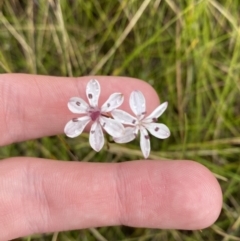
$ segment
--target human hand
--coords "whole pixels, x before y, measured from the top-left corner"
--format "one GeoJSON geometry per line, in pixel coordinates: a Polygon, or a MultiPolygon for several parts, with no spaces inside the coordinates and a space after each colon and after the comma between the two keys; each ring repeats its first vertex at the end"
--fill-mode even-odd
{"type": "MultiPolygon", "coordinates": [[[[154,228],[171,229],[201,229],[207,227],[213,223],[220,213],[222,202],[222,194],[219,184],[209,170],[195,162],[182,160],[170,161],[132,161],[120,163],[59,162],[50,160],[26,157],[17,157],[0,161],[0,221],[1,233],[0,240],[7,240],[30,234],[93,227],[119,225],[154,228]]],[[[0,114],[0,145],[4,146],[11,143],[62,133],[65,125],[74,115],[67,109],[67,103],[70,97],[75,96],[85,97],[85,87],[91,77],[72,78],[41,76],[18,74],[5,74],[0,76],[0,93],[1,97],[0,114]]],[[[119,77],[97,77],[103,89],[100,98],[101,105],[111,93],[118,91],[123,93],[127,100],[132,90],[137,88],[144,93],[147,103],[151,103],[147,108],[149,113],[160,103],[154,90],[146,83],[135,79],[119,77]]],[[[121,109],[129,111],[128,101],[124,101],[121,109]]]]}

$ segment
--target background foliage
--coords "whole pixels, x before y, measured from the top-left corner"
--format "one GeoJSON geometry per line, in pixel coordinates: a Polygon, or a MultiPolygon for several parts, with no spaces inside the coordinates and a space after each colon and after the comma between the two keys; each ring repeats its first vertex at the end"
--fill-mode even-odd
{"type": "MultiPolygon", "coordinates": [[[[19,72],[63,76],[80,76],[92,74],[129,76],[144,79],[155,88],[162,100],[169,102],[169,108],[160,120],[171,128],[172,137],[164,141],[153,139],[153,148],[150,159],[192,159],[205,165],[215,174],[221,184],[224,196],[224,202],[221,215],[216,223],[210,228],[200,231],[155,230],[123,227],[108,227],[26,237],[20,240],[167,240],[240,240],[240,191],[240,168],[239,164],[240,144],[240,82],[239,78],[240,62],[240,8],[239,1],[231,0],[220,1],[214,0],[192,0],[186,1],[162,0],[122,0],[116,1],[74,0],[43,0],[27,1],[8,0],[0,2],[0,73],[19,72]]],[[[65,160],[71,160],[76,156],[82,161],[116,162],[141,158],[138,142],[134,142],[129,145],[114,146],[97,154],[90,149],[87,139],[89,135],[85,134],[77,139],[70,140],[62,136],[38,139],[1,148],[0,158],[23,155],[65,160]]]]}

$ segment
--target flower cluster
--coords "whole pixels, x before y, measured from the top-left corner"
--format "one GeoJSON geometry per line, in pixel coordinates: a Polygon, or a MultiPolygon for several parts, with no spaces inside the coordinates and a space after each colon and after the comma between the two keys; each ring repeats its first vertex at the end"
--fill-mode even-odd
{"type": "Polygon", "coordinates": [[[69,137],[73,138],[81,134],[89,122],[93,122],[90,130],[89,141],[92,148],[97,152],[101,150],[104,144],[103,128],[110,136],[112,136],[115,142],[120,143],[126,143],[135,139],[140,131],[140,144],[142,152],[146,159],[150,153],[150,141],[148,132],[160,139],[164,139],[170,137],[170,132],[167,126],[163,124],[156,123],[158,119],[166,109],[168,104],[165,102],[160,105],[149,115],[145,117],[146,113],[146,103],[145,98],[141,91],[137,90],[133,91],[130,96],[129,103],[131,109],[135,116],[117,108],[124,102],[124,96],[120,93],[113,93],[101,107],[98,106],[98,101],[101,90],[99,82],[95,79],[93,79],[88,82],[86,89],[86,94],[89,104],[79,97],[72,97],[68,103],[68,107],[71,112],[78,114],[84,114],[84,116],[78,118],[74,118],[67,123],[64,129],[65,134],[69,137]]]}

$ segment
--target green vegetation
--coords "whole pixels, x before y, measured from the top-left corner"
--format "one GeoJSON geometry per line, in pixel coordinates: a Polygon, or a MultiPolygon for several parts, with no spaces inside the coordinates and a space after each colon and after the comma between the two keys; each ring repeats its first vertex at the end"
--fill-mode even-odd
{"type": "MultiPolygon", "coordinates": [[[[157,91],[162,100],[169,102],[169,107],[161,118],[162,122],[168,125],[172,133],[171,138],[163,141],[152,138],[153,149],[150,158],[155,159],[192,159],[207,166],[216,176],[221,184],[224,195],[223,209],[220,218],[213,226],[202,231],[172,231],[119,227],[109,227],[34,236],[22,240],[128,240],[180,240],[186,241],[223,240],[240,240],[240,134],[240,12],[239,1],[230,0],[220,1],[215,0],[189,1],[159,0],[85,1],[81,0],[71,1],[46,1],[24,1],[8,0],[0,2],[0,73],[19,72],[63,76],[81,76],[90,74],[131,76],[142,79],[150,83],[157,91]]],[[[69,150],[82,161],[117,162],[142,158],[138,141],[125,145],[111,145],[110,149],[96,153],[89,148],[87,133],[78,138],[71,139],[60,136],[30,141],[1,148],[0,157],[5,158],[12,156],[32,156],[72,161],[73,157],[69,150]]]]}

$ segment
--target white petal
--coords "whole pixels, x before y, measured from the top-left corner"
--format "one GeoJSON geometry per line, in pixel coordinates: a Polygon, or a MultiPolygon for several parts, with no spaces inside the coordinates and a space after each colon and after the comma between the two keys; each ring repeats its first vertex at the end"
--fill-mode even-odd
{"type": "Polygon", "coordinates": [[[124,111],[116,109],[117,110],[113,110],[111,113],[114,119],[124,124],[131,125],[133,126],[137,124],[138,122],[138,120],[134,117],[128,113],[124,111]]]}
{"type": "Polygon", "coordinates": [[[82,99],[78,97],[74,97],[70,98],[70,99],[68,103],[68,107],[71,112],[76,113],[87,113],[88,107],[89,109],[89,105],[82,99]]]}
{"type": "Polygon", "coordinates": [[[86,116],[79,118],[74,118],[74,119],[69,121],[66,125],[64,129],[65,134],[69,137],[73,138],[81,134],[83,131],[85,127],[90,121],[90,117],[86,116]]]}
{"type": "Polygon", "coordinates": [[[126,127],[122,136],[115,138],[114,139],[115,142],[120,143],[127,143],[135,139],[137,135],[138,130],[135,130],[138,128],[132,127],[126,127]]]}
{"type": "Polygon", "coordinates": [[[91,79],[88,83],[86,89],[86,94],[90,104],[93,107],[97,107],[98,105],[98,101],[101,89],[100,86],[99,82],[95,79],[91,79]]]}
{"type": "Polygon", "coordinates": [[[168,104],[168,102],[165,102],[163,103],[156,108],[151,114],[144,119],[145,120],[143,121],[148,123],[157,121],[157,118],[160,117],[167,108],[168,104]]]}
{"type": "Polygon", "coordinates": [[[104,138],[102,129],[100,123],[96,121],[96,122],[93,123],[91,127],[89,139],[90,144],[93,149],[97,152],[99,152],[102,148],[104,144],[104,138]]]}
{"type": "Polygon", "coordinates": [[[150,146],[150,142],[148,133],[146,129],[142,127],[141,126],[140,133],[141,133],[140,138],[140,144],[142,152],[144,157],[147,158],[149,156],[151,147],[150,146]]]}
{"type": "Polygon", "coordinates": [[[166,125],[157,123],[150,123],[148,124],[144,124],[144,128],[145,126],[149,132],[154,136],[160,139],[165,139],[169,137],[170,135],[170,131],[168,127],[166,125]]]}
{"type": "Polygon", "coordinates": [[[146,113],[146,107],[145,98],[141,91],[136,90],[131,93],[129,103],[132,110],[137,117],[144,116],[146,113]]]}
{"type": "Polygon", "coordinates": [[[123,103],[124,99],[124,98],[123,94],[119,93],[113,93],[113,95],[112,93],[106,102],[105,102],[101,108],[101,111],[104,112],[109,112],[117,108],[123,103]]]}
{"type": "Polygon", "coordinates": [[[122,135],[124,131],[124,129],[123,125],[119,122],[113,119],[109,118],[108,118],[101,116],[99,119],[100,123],[106,132],[110,135],[114,137],[118,137],[122,135]]]}

